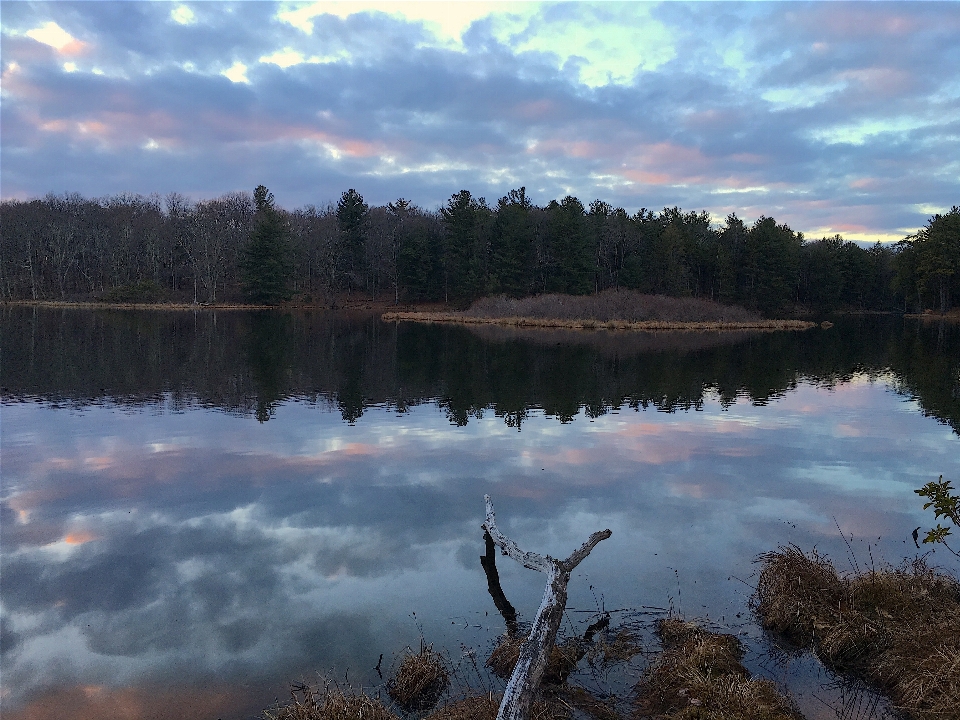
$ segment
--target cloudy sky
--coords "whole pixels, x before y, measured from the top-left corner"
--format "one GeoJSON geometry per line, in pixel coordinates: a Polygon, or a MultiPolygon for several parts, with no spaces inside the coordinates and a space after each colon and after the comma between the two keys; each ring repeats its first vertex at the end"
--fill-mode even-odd
{"type": "Polygon", "coordinates": [[[523,184],[538,204],[573,193],[586,202],[598,197],[630,210],[668,206],[709,210],[718,221],[732,210],[750,221],[765,213],[813,236],[838,233],[855,240],[897,240],[960,200],[960,3],[785,3],[285,2],[2,2],[2,197],[19,199],[69,191],[89,195],[181,192],[199,200],[266,183],[284,207],[328,203],[352,186],[377,205],[402,196],[431,209],[463,187],[492,200],[523,184]]]}

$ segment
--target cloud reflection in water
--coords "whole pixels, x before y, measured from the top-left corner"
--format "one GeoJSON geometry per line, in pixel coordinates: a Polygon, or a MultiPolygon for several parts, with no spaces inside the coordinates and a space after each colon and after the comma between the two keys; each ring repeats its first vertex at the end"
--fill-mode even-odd
{"type": "MultiPolygon", "coordinates": [[[[327,669],[369,683],[377,657],[418,641],[418,623],[429,641],[451,646],[485,639],[501,629],[480,568],[482,494],[492,493],[505,531],[530,548],[564,556],[595,528],[611,527],[615,535],[581,567],[571,586],[571,607],[595,608],[592,584],[609,608],[680,604],[688,615],[730,616],[745,609],[750,589],[730,576],[750,579],[753,557],[783,541],[822,548],[844,565],[846,554],[833,521],[893,563],[906,554],[908,531],[926,520],[912,491],[935,474],[960,475],[960,438],[888,390],[884,383],[857,379],[829,390],[805,384],[762,407],[739,402],[726,409],[709,396],[699,411],[672,413],[625,410],[563,424],[534,410],[519,433],[492,415],[455,428],[434,406],[422,405],[402,414],[373,407],[351,426],[333,412],[297,402],[281,404],[269,424],[198,409],[179,414],[92,407],[74,413],[29,404],[4,406],[3,573],[3,704],[10,717],[49,717],[53,706],[110,714],[121,705],[140,718],[146,689],[158,688],[161,715],[178,716],[171,687],[211,688],[201,706],[218,715],[248,715],[280,693],[286,681],[327,669]]],[[[536,574],[503,562],[500,569],[505,592],[522,615],[532,616],[543,587],[536,574]]]]}

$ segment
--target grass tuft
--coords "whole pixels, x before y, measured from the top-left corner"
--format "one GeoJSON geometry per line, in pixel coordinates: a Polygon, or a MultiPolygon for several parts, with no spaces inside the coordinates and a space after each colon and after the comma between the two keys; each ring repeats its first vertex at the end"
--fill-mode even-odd
{"type": "Polygon", "coordinates": [[[432,649],[432,645],[422,645],[419,652],[408,651],[404,656],[395,675],[387,682],[387,692],[400,708],[407,712],[423,712],[433,707],[449,684],[449,678],[442,657],[432,649]]]}
{"type": "MultiPolygon", "coordinates": [[[[447,703],[426,717],[425,720],[496,720],[502,696],[494,694],[471,696],[447,703]]],[[[566,720],[570,715],[569,709],[564,705],[555,701],[536,701],[531,708],[530,720],[566,720]]]]}
{"type": "MultiPolygon", "coordinates": [[[[567,677],[576,670],[577,665],[585,654],[584,644],[577,638],[570,638],[552,647],[541,683],[548,685],[559,685],[565,682],[567,677]]],[[[486,663],[493,673],[502,679],[509,679],[517,662],[526,637],[515,637],[503,636],[491,653],[486,663]]]]}
{"type": "Polygon", "coordinates": [[[755,599],[756,612],[764,628],[801,647],[810,647],[828,667],[860,678],[889,694],[897,708],[916,718],[960,718],[960,583],[954,578],[938,572],[919,560],[894,568],[841,577],[828,558],[791,546],[760,556],[762,566],[755,599]]]}
{"type": "Polygon", "coordinates": [[[265,710],[262,716],[267,720],[356,720],[360,718],[367,720],[398,720],[398,716],[386,708],[379,700],[360,693],[346,693],[333,687],[314,692],[308,685],[296,685],[291,691],[293,703],[275,709],[265,710]]]}
{"type": "Polygon", "coordinates": [[[657,632],[663,644],[663,652],[645,672],[636,688],[635,717],[665,720],[798,720],[802,717],[768,679],[751,679],[742,662],[743,648],[737,637],[705,631],[695,624],[676,619],[663,619],[658,624],[657,632]]]}

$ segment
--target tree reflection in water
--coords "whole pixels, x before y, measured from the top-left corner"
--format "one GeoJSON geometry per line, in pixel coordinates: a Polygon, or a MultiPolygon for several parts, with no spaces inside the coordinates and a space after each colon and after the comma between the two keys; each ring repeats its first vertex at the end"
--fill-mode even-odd
{"type": "Polygon", "coordinates": [[[160,402],[195,403],[268,421],[278,404],[292,399],[337,407],[346,423],[354,423],[370,406],[389,406],[400,412],[426,402],[438,403],[453,424],[462,426],[490,411],[518,430],[533,407],[566,423],[582,412],[592,419],[623,407],[652,408],[668,412],[701,408],[706,396],[714,395],[725,408],[742,399],[761,406],[804,381],[831,388],[860,372],[874,377],[891,373],[896,391],[917,400],[922,410],[960,432],[960,327],[946,323],[873,316],[839,318],[833,329],[771,333],[638,333],[512,330],[482,326],[475,328],[382,323],[376,316],[315,312],[200,312],[56,310],[9,307],[2,309],[3,400],[33,400],[82,406],[107,402],[135,406],[160,402]]]}

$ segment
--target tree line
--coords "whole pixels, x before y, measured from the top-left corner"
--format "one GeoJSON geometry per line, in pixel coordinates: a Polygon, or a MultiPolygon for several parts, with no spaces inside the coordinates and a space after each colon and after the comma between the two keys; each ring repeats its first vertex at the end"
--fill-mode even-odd
{"type": "Polygon", "coordinates": [[[330,304],[345,292],[398,302],[443,301],[462,305],[484,295],[522,296],[541,293],[587,294],[613,288],[628,288],[648,293],[704,298],[770,312],[784,312],[801,305],[817,310],[946,310],[960,291],[960,206],[930,218],[923,229],[893,246],[862,247],[839,236],[811,241],[769,216],[748,224],[732,213],[719,228],[711,224],[709,212],[685,212],[675,207],[631,213],[598,199],[586,206],[573,195],[537,207],[522,188],[512,190],[493,204],[463,189],[433,212],[402,198],[383,206],[369,206],[355,189],[344,192],[336,204],[307,206],[290,211],[277,207],[269,190],[260,185],[253,194],[237,193],[194,203],[179,195],[159,196],[120,195],[95,200],[74,194],[0,203],[0,296],[4,299],[73,299],[87,297],[118,300],[171,298],[203,303],[244,300],[268,305],[294,298],[330,304]]]}

